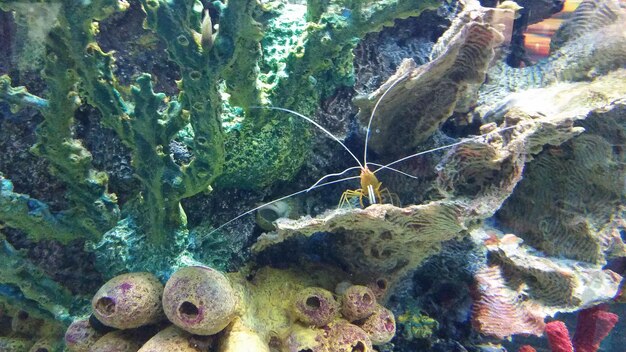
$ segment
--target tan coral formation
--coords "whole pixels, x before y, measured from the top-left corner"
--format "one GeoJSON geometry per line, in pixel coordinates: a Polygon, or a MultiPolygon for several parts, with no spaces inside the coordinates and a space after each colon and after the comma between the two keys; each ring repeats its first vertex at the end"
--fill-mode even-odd
{"type": "MultiPolygon", "coordinates": [[[[600,266],[554,257],[547,257],[527,246],[522,244],[522,238],[509,234],[497,239],[490,239],[487,245],[490,259],[489,265],[479,271],[475,277],[476,281],[474,291],[475,301],[473,306],[472,321],[474,328],[482,333],[500,338],[504,338],[517,334],[530,334],[541,336],[545,328],[544,317],[553,316],[558,312],[571,312],[612,299],[618,291],[622,277],[611,270],[603,270],[600,266]]],[[[476,237],[484,236],[484,230],[480,229],[471,234],[476,237]]],[[[494,230],[489,230],[493,236],[494,230]]]]}
{"type": "MultiPolygon", "coordinates": [[[[295,236],[309,236],[318,232],[329,232],[330,249],[354,273],[366,273],[385,276],[393,280],[414,269],[426,258],[438,251],[442,242],[461,236],[480,221],[494,215],[521,179],[525,163],[547,146],[557,146],[582,133],[585,128],[573,125],[577,121],[591,121],[621,105],[620,98],[626,96],[626,70],[618,70],[590,82],[560,84],[552,87],[527,91],[517,96],[505,116],[501,127],[518,126],[510,130],[499,132],[493,124],[482,126],[486,134],[484,140],[473,140],[450,151],[442,161],[436,184],[445,198],[430,203],[399,208],[389,205],[373,205],[365,209],[340,209],[330,211],[317,218],[305,218],[298,220],[280,219],[276,222],[277,230],[261,236],[253,248],[256,253],[295,236]]],[[[615,227],[589,227],[586,233],[602,251],[595,251],[595,262],[604,261],[604,254],[623,255],[624,246],[615,227]]],[[[547,203],[534,209],[527,204],[510,212],[512,219],[520,219],[521,214],[526,214],[526,223],[541,224],[540,219],[546,215],[537,214],[553,206],[547,203]]],[[[577,245],[578,241],[567,237],[549,237],[553,232],[547,231],[542,235],[545,241],[553,242],[565,251],[584,251],[586,247],[577,245]]],[[[610,169],[596,175],[606,181],[624,179],[613,172],[624,167],[623,159],[609,159],[610,169]]],[[[585,155],[591,151],[600,152],[614,150],[604,143],[605,148],[582,148],[577,151],[585,155]]],[[[573,177],[570,182],[578,182],[584,190],[585,180],[573,177]]],[[[534,193],[550,194],[537,185],[534,193]]],[[[620,194],[622,187],[615,183],[614,191],[620,194]]],[[[582,139],[595,139],[591,135],[583,134],[582,139]]],[[[525,239],[530,233],[520,232],[525,239]]],[[[590,160],[596,171],[601,170],[590,160]]],[[[561,171],[565,178],[576,173],[565,174],[561,171]]],[[[616,202],[612,201],[607,204],[613,207],[616,202]]]]}
{"type": "Polygon", "coordinates": [[[570,113],[573,117],[577,112],[588,117],[577,124],[586,129],[584,133],[557,147],[548,148],[527,165],[524,179],[499,212],[498,217],[504,224],[513,230],[529,244],[549,254],[592,263],[603,264],[610,257],[626,256],[626,249],[619,231],[624,219],[623,204],[626,155],[619,146],[626,144],[626,98],[626,70],[619,70],[592,82],[562,85],[525,93],[517,102],[522,106],[534,102],[534,108],[547,113],[554,109],[561,114],[570,113]]]}
{"type": "Polygon", "coordinates": [[[491,24],[495,12],[512,12],[511,10],[482,8],[477,1],[466,1],[463,12],[456,17],[453,23],[435,46],[433,61],[418,67],[412,59],[405,60],[394,74],[377,90],[369,95],[356,98],[354,102],[360,109],[359,115],[366,125],[371,112],[379,98],[385,94],[377,109],[377,118],[373,121],[371,130],[377,132],[370,135],[369,145],[375,152],[396,155],[410,151],[430,136],[453,112],[459,99],[470,84],[479,84],[483,82],[488,65],[494,56],[494,47],[503,42],[502,28],[491,24]]]}
{"type": "Polygon", "coordinates": [[[521,68],[513,68],[500,61],[487,72],[489,79],[480,89],[477,107],[474,112],[485,120],[492,120],[497,117],[510,98],[510,94],[532,88],[546,87],[559,82],[570,82],[593,79],[609,72],[626,66],[626,32],[622,29],[626,19],[626,9],[621,8],[618,0],[584,0],[574,12],[572,17],[564,23],[554,36],[550,55],[546,60],[535,65],[521,68]]]}

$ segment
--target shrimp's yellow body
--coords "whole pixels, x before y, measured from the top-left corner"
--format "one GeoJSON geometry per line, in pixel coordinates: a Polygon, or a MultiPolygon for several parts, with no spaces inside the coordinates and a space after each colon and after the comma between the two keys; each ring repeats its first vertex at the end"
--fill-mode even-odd
{"type": "Polygon", "coordinates": [[[370,204],[382,203],[383,199],[382,196],[382,192],[388,192],[387,188],[382,188],[382,183],[377,178],[372,171],[365,167],[361,168],[360,181],[361,188],[356,190],[346,190],[340,198],[339,207],[341,207],[350,202],[354,198],[358,197],[361,206],[364,207],[363,197],[367,197],[370,204]]]}

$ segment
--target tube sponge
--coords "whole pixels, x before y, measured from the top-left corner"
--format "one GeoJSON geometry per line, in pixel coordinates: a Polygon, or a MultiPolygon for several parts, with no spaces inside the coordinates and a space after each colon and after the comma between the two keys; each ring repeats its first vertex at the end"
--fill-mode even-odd
{"type": "Polygon", "coordinates": [[[396,325],[393,313],[388,309],[378,304],[377,304],[374,312],[359,325],[368,335],[373,345],[380,345],[389,342],[394,337],[396,330],[396,325]]]}
{"type": "Polygon", "coordinates": [[[330,331],[327,344],[328,344],[329,351],[336,352],[370,352],[374,351],[373,348],[372,343],[368,335],[363,329],[344,320],[337,320],[329,325],[330,331]]]}
{"type": "Polygon", "coordinates": [[[30,352],[52,352],[59,351],[61,346],[59,342],[54,338],[48,337],[50,338],[42,338],[35,342],[34,344],[29,351],[30,352]]]}
{"type": "Polygon", "coordinates": [[[70,324],[65,334],[65,344],[70,352],[88,352],[90,348],[102,335],[102,334],[94,329],[91,325],[88,319],[79,319],[81,320],[76,320],[70,324]]]}
{"type": "Polygon", "coordinates": [[[566,326],[563,322],[559,321],[553,321],[546,324],[545,329],[545,334],[547,335],[550,347],[553,352],[573,352],[573,347],[570,338],[569,333],[566,326]]]}
{"type": "Polygon", "coordinates": [[[169,326],[158,333],[145,343],[137,352],[159,352],[163,351],[174,352],[189,352],[206,351],[213,342],[210,337],[204,337],[194,336],[187,332],[175,326],[169,326]]]}
{"type": "Polygon", "coordinates": [[[221,331],[236,317],[237,295],[227,278],[220,272],[207,267],[193,266],[179,269],[170,278],[165,286],[162,305],[166,315],[172,323],[189,332],[200,335],[212,335],[221,331]]]}
{"type": "Polygon", "coordinates": [[[134,330],[116,330],[106,334],[90,347],[89,352],[135,352],[140,349],[142,345],[146,342],[147,338],[145,335],[141,334],[134,330]]]}
{"type": "Polygon", "coordinates": [[[305,324],[313,325],[317,327],[323,326],[331,322],[338,313],[339,306],[332,293],[322,288],[316,287],[308,287],[298,292],[295,298],[293,307],[294,313],[297,319],[305,324]]]}
{"type": "Polygon", "coordinates": [[[163,319],[163,312],[160,304],[163,286],[153,274],[142,272],[125,274],[114,277],[102,286],[92,299],[92,306],[94,314],[99,321],[108,326],[120,329],[128,329],[158,322],[163,319]]]}
{"type": "Polygon", "coordinates": [[[347,320],[352,321],[363,319],[372,314],[376,306],[376,300],[375,295],[371,289],[365,286],[358,285],[354,285],[347,288],[343,295],[341,313],[347,320]]]}
{"type": "Polygon", "coordinates": [[[618,322],[619,318],[616,314],[606,311],[606,305],[599,305],[581,311],[578,316],[578,320],[573,341],[574,350],[578,352],[597,352],[602,341],[610,332],[618,322]]]}

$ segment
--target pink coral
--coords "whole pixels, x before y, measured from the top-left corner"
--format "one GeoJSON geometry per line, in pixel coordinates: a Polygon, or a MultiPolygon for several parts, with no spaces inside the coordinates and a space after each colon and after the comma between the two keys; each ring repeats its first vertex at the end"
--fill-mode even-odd
{"type": "Polygon", "coordinates": [[[579,313],[575,336],[574,337],[573,342],[576,352],[596,352],[598,349],[602,340],[610,333],[619,319],[617,315],[607,311],[605,305],[600,305],[587,309],[583,310],[579,313]]]}
{"type": "Polygon", "coordinates": [[[569,333],[566,326],[563,322],[559,321],[553,321],[546,324],[545,333],[547,336],[550,347],[552,352],[573,352],[573,348],[570,339],[569,333]]]}

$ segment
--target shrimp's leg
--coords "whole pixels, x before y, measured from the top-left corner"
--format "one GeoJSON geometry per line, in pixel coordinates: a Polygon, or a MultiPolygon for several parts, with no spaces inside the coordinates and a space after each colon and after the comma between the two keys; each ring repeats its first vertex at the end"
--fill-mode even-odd
{"type": "MultiPolygon", "coordinates": [[[[390,192],[388,188],[383,188],[380,193],[382,194],[384,193],[386,197],[387,198],[388,198],[390,203],[395,206],[400,207],[401,207],[401,202],[399,196],[395,193],[390,192]]],[[[382,201],[382,197],[381,195],[381,199],[382,201]]]]}
{"type": "Polygon", "coordinates": [[[343,207],[345,204],[349,203],[350,200],[356,197],[359,197],[359,200],[362,207],[363,207],[363,203],[362,199],[363,195],[363,191],[360,189],[356,189],[358,190],[346,190],[342,195],[340,199],[339,206],[339,208],[343,207]]]}

